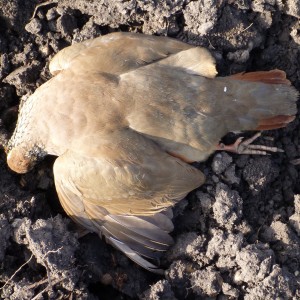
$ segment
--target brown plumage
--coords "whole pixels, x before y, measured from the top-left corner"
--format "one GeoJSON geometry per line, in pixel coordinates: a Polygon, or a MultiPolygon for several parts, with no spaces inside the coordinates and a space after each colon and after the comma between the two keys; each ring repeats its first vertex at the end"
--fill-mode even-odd
{"type": "Polygon", "coordinates": [[[55,184],[62,205],[71,218],[89,230],[103,234],[109,242],[146,269],[157,272],[162,271],[147,259],[156,259],[173,243],[169,233],[173,229],[171,207],[205,181],[204,174],[185,162],[202,161],[214,152],[220,139],[230,131],[265,129],[282,127],[293,120],[296,110],[297,93],[286,78],[284,72],[277,70],[265,72],[238,74],[224,78],[216,76],[215,61],[206,49],[196,47],[168,38],[125,33],[115,33],[65,48],[54,57],[50,65],[50,70],[55,76],[36,90],[20,108],[18,124],[8,146],[8,165],[17,172],[25,173],[47,154],[58,156],[54,166],[55,184]]]}

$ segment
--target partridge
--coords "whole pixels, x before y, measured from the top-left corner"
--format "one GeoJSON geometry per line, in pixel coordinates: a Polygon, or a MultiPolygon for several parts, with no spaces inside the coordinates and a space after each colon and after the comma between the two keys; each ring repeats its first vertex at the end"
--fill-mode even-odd
{"type": "MultiPolygon", "coordinates": [[[[283,71],[278,70],[237,74],[229,77],[216,77],[215,60],[207,49],[192,46],[170,38],[128,33],[113,33],[65,48],[52,59],[49,68],[54,77],[38,88],[20,107],[17,125],[8,145],[7,161],[10,168],[19,173],[26,173],[47,154],[58,156],[54,164],[55,185],[62,206],[70,217],[88,230],[105,236],[107,242],[122,251],[131,259],[146,269],[158,273],[163,271],[155,264],[162,252],[167,250],[173,241],[169,234],[173,229],[171,207],[204,182],[206,176],[188,162],[204,160],[217,149],[240,151],[240,141],[231,147],[219,146],[220,139],[229,132],[248,130],[264,130],[284,127],[293,120],[296,113],[297,91],[291,86],[283,71]]],[[[251,145],[244,152],[255,150],[262,154],[265,149],[251,145]]]]}

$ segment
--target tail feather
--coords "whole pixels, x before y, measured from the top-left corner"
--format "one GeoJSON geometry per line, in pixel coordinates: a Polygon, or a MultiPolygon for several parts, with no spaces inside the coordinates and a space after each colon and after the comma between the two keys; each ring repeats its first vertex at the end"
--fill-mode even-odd
{"type": "Polygon", "coordinates": [[[227,121],[228,127],[231,131],[240,130],[267,130],[285,127],[294,120],[297,112],[297,107],[296,102],[298,98],[298,91],[294,88],[286,77],[285,71],[275,69],[270,71],[262,71],[236,74],[227,77],[230,81],[231,85],[226,87],[226,89],[234,92],[228,97],[234,97],[231,105],[227,109],[231,115],[237,117],[227,121]]]}
{"type": "Polygon", "coordinates": [[[151,272],[163,275],[164,274],[164,270],[160,269],[155,265],[151,263],[150,262],[139,255],[134,251],[132,251],[132,249],[122,242],[112,237],[111,236],[108,240],[109,243],[121,251],[133,261],[147,270],[151,272]]]}
{"type": "Polygon", "coordinates": [[[267,71],[245,72],[234,74],[229,77],[238,80],[240,80],[252,82],[260,82],[268,84],[280,84],[291,85],[291,82],[286,78],[286,74],[283,70],[273,69],[275,70],[267,71]]]}
{"type": "Polygon", "coordinates": [[[159,262],[158,261],[163,252],[167,250],[173,243],[173,239],[168,233],[173,229],[173,225],[169,217],[171,215],[170,211],[165,213],[159,213],[153,216],[145,216],[115,215],[110,214],[105,216],[104,220],[101,224],[97,224],[99,229],[109,243],[120,250],[131,259],[144,268],[150,271],[158,273],[163,272],[155,264],[149,261],[159,262]]]}
{"type": "Polygon", "coordinates": [[[172,223],[171,219],[173,216],[173,215],[166,217],[166,215],[162,213],[158,213],[153,216],[139,216],[139,218],[152,223],[152,224],[157,226],[158,227],[167,232],[169,232],[173,231],[174,227],[173,223],[172,223]]]}
{"type": "MultiPolygon", "coordinates": [[[[161,252],[152,248],[149,248],[149,244],[143,243],[144,242],[136,237],[132,238],[134,237],[124,234],[126,233],[120,232],[116,233],[116,229],[109,225],[105,226],[103,226],[102,234],[106,235],[106,240],[110,240],[111,237],[127,245],[133,251],[140,255],[149,259],[156,260],[160,259],[161,253],[161,252]]],[[[150,245],[152,247],[156,245],[150,245]]],[[[166,250],[165,248],[164,251],[166,250]]]]}
{"type": "Polygon", "coordinates": [[[120,231],[128,232],[135,236],[140,236],[146,240],[153,241],[154,243],[158,242],[163,245],[169,245],[172,241],[168,234],[159,227],[151,223],[140,218],[135,216],[108,215],[105,217],[106,223],[113,224],[116,228],[119,227],[120,231]]]}
{"type": "Polygon", "coordinates": [[[289,124],[287,123],[282,123],[278,124],[266,125],[261,125],[254,129],[257,130],[262,131],[271,130],[283,128],[287,126],[289,124]]]}
{"type": "Polygon", "coordinates": [[[127,230],[123,230],[117,227],[114,227],[114,225],[110,223],[106,223],[106,224],[102,226],[101,230],[104,235],[107,236],[112,236],[121,241],[131,246],[133,250],[141,254],[142,255],[149,257],[147,253],[147,249],[150,249],[154,251],[165,251],[167,250],[169,245],[165,245],[158,243],[152,241],[136,234],[127,230]],[[146,252],[143,251],[145,250],[146,252]]]}
{"type": "Polygon", "coordinates": [[[277,116],[263,119],[259,120],[259,123],[257,128],[255,129],[258,130],[270,130],[274,129],[283,128],[285,127],[291,122],[295,119],[295,116],[289,116],[279,115],[277,116]]]}

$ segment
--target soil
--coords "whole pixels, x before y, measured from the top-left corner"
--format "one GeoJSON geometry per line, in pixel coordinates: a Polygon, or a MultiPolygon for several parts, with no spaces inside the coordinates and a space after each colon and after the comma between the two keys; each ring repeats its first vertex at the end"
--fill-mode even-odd
{"type": "MultiPolygon", "coordinates": [[[[27,175],[16,175],[7,168],[4,150],[0,154],[0,299],[224,299],[300,299],[300,202],[299,167],[291,162],[300,156],[299,141],[299,118],[287,127],[281,130],[265,132],[257,142],[282,148],[285,152],[264,156],[234,155],[222,152],[216,153],[205,163],[194,164],[207,175],[207,182],[197,190],[189,194],[175,209],[175,229],[172,234],[177,243],[165,254],[162,264],[166,270],[165,276],[154,275],[140,268],[92,233],[80,238],[74,225],[61,208],[55,190],[52,171],[53,157],[48,158],[27,175]]],[[[296,0],[277,1],[273,0],[227,0],[198,1],[180,0],[175,1],[149,0],[116,1],[104,0],[72,0],[48,1],[38,8],[39,0],[1,0],[0,5],[0,77],[1,143],[5,143],[15,125],[18,103],[27,97],[40,85],[51,77],[48,70],[49,61],[56,52],[68,45],[114,31],[130,31],[156,35],[167,35],[188,43],[209,48],[217,60],[217,66],[220,76],[246,71],[279,69],[284,70],[294,86],[300,89],[300,47],[300,2],[296,0]]],[[[236,135],[230,134],[223,140],[228,143],[236,139],[236,135]]]]}

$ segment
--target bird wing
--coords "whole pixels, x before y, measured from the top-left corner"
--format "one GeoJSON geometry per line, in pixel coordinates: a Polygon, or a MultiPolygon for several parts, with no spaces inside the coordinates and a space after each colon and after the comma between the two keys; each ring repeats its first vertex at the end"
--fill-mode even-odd
{"type": "Polygon", "coordinates": [[[118,74],[164,58],[171,54],[176,53],[193,47],[171,38],[161,37],[152,37],[154,36],[118,32],[99,37],[95,39],[85,41],[65,48],[56,54],[52,60],[49,67],[52,74],[68,68],[74,64],[79,65],[89,71],[92,69],[108,73],[118,74]]]}
{"type": "Polygon", "coordinates": [[[177,64],[184,65],[188,59],[190,69],[196,72],[202,72],[204,63],[212,71],[206,75],[212,77],[216,76],[215,61],[206,49],[192,46],[171,38],[145,35],[139,34],[118,32],[103,36],[67,47],[57,53],[51,61],[49,67],[51,73],[56,74],[65,69],[72,68],[78,70],[106,72],[112,74],[121,74],[155,62],[160,60],[169,59],[165,60],[165,64],[177,64]],[[174,59],[171,56],[183,52],[174,59]],[[198,64],[201,60],[201,65],[198,64]]]}
{"type": "Polygon", "coordinates": [[[122,251],[133,260],[147,269],[152,270],[156,267],[142,257],[155,259],[172,244],[172,239],[168,234],[173,228],[167,208],[171,206],[181,199],[190,191],[204,182],[204,175],[197,169],[167,154],[151,141],[129,130],[113,138],[122,139],[121,144],[107,146],[105,150],[100,150],[97,156],[94,151],[92,156],[69,151],[57,158],[54,167],[55,184],[62,205],[71,218],[91,231],[104,234],[107,241],[122,251]]]}
{"type": "MultiPolygon", "coordinates": [[[[214,75],[211,73],[213,64],[206,65],[206,55],[199,55],[197,71],[191,69],[196,66],[192,55],[188,56],[183,60],[180,53],[165,59],[123,74],[119,76],[118,97],[133,100],[132,109],[128,112],[126,119],[130,128],[152,139],[170,152],[175,153],[179,157],[183,157],[185,161],[200,161],[206,159],[214,150],[220,140],[227,132],[227,128],[219,125],[224,123],[222,113],[224,109],[220,104],[221,100],[215,97],[215,80],[203,76],[199,73],[214,75]]],[[[198,47],[184,52],[200,51],[198,47]]]]}

